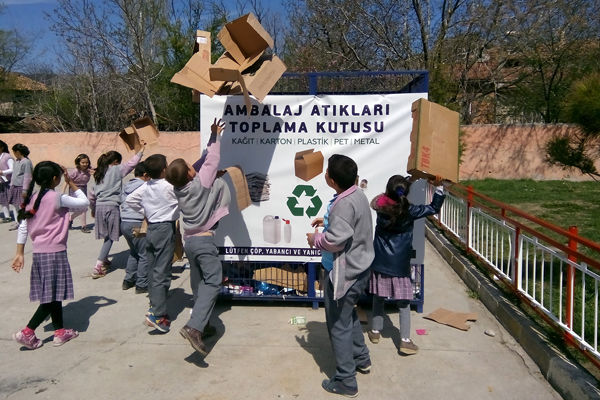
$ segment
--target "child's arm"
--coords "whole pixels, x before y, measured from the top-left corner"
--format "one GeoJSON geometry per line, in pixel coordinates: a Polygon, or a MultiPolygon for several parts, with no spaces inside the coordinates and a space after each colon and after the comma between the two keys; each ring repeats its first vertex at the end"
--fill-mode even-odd
{"type": "Polygon", "coordinates": [[[17,272],[20,272],[24,264],[24,249],[27,238],[27,219],[23,219],[19,225],[17,237],[17,244],[16,253],[12,263],[12,269],[17,272]]]}
{"type": "MultiPolygon", "coordinates": [[[[23,174],[23,188],[28,188],[31,182],[32,178],[32,162],[27,158],[25,158],[23,174]]],[[[27,196],[26,195],[26,191],[23,191],[23,197],[27,196]]]]}
{"type": "Polygon", "coordinates": [[[432,199],[431,203],[427,205],[410,205],[409,209],[409,213],[413,219],[418,219],[422,218],[439,213],[443,204],[445,197],[444,190],[444,186],[437,186],[432,199]]]}
{"type": "Polygon", "coordinates": [[[142,200],[144,196],[147,185],[147,183],[144,183],[127,196],[125,200],[126,204],[134,211],[145,215],[144,210],[142,203],[142,200]]]}
{"type": "Polygon", "coordinates": [[[60,207],[65,207],[71,209],[85,209],[90,203],[83,191],[76,186],[73,181],[71,177],[66,169],[64,169],[64,177],[66,185],[74,192],[75,198],[65,194],[61,195],[60,200],[60,207]]]}
{"type": "Polygon", "coordinates": [[[354,235],[354,228],[342,218],[334,214],[330,214],[329,219],[329,224],[326,231],[321,233],[317,232],[314,233],[312,238],[314,248],[331,252],[336,252],[342,250],[345,246],[346,242],[354,235]]]}
{"type": "Polygon", "coordinates": [[[218,121],[215,117],[213,124],[211,126],[211,136],[207,145],[206,153],[197,161],[192,166],[198,173],[196,176],[200,181],[203,187],[207,188],[211,187],[216,177],[220,160],[220,138],[225,126],[225,122],[220,119],[218,121]]]}
{"type": "Polygon", "coordinates": [[[128,161],[125,163],[120,165],[120,168],[121,176],[124,177],[130,173],[136,166],[140,161],[143,155],[143,154],[145,147],[145,142],[143,142],[142,145],[143,146],[141,150],[128,161]]]}
{"type": "Polygon", "coordinates": [[[92,187],[88,192],[89,207],[91,212],[92,217],[95,218],[95,214],[96,196],[94,191],[94,187],[92,187]]]}

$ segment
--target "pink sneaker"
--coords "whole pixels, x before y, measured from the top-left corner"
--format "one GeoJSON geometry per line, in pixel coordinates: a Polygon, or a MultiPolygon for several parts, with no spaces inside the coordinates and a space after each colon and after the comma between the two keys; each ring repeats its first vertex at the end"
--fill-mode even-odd
{"type": "Polygon", "coordinates": [[[13,334],[12,336],[14,340],[27,348],[31,350],[37,349],[43,345],[42,341],[36,337],[35,333],[27,335],[22,330],[18,332],[13,334]]]}
{"type": "Polygon", "coordinates": [[[59,329],[55,331],[54,335],[53,344],[55,346],[60,346],[69,341],[72,339],[76,338],[79,334],[76,330],[72,329],[66,329],[62,328],[64,329],[59,329]]]}
{"type": "Polygon", "coordinates": [[[91,276],[93,279],[97,279],[105,276],[106,274],[106,269],[104,269],[102,265],[98,265],[98,263],[93,269],[91,276]]]}

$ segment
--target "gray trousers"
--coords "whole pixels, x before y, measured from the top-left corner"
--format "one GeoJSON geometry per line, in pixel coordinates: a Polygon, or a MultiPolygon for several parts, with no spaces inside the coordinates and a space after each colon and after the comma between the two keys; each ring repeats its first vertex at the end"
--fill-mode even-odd
{"type": "Polygon", "coordinates": [[[357,389],[356,375],[356,365],[363,365],[370,361],[369,351],[365,343],[361,326],[355,308],[360,296],[364,293],[370,274],[370,270],[363,272],[342,298],[336,301],[333,300],[333,286],[329,278],[329,273],[325,276],[326,282],[324,290],[325,309],[327,326],[336,362],[336,374],[332,379],[341,381],[347,386],[357,389]]]}
{"type": "MultiPolygon", "coordinates": [[[[399,309],[399,317],[400,335],[402,339],[409,339],[410,337],[411,324],[410,315],[410,300],[397,300],[397,305],[399,309]]],[[[373,295],[371,329],[379,331],[383,330],[384,320],[384,312],[385,298],[379,296],[373,295]]]]}
{"type": "Polygon", "coordinates": [[[207,324],[213,311],[216,299],[219,292],[222,281],[222,265],[218,255],[218,250],[213,236],[193,236],[186,239],[184,250],[190,264],[190,275],[191,287],[194,299],[194,305],[190,319],[187,324],[190,327],[202,331],[207,324]]]}
{"type": "Polygon", "coordinates": [[[146,254],[148,263],[149,281],[148,290],[149,294],[150,304],[156,317],[167,316],[167,297],[171,282],[171,272],[172,262],[175,246],[175,221],[169,222],[149,223],[146,238],[146,254]]]}
{"type": "Polygon", "coordinates": [[[133,234],[133,229],[141,227],[142,222],[126,221],[121,221],[120,229],[130,248],[130,252],[127,261],[124,280],[131,282],[135,282],[136,287],[144,288],[148,288],[148,266],[146,254],[146,236],[135,237],[133,234]]]}

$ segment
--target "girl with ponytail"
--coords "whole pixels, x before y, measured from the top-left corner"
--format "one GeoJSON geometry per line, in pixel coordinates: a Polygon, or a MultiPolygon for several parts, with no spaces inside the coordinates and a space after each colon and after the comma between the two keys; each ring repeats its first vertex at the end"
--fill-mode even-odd
{"type": "Polygon", "coordinates": [[[414,205],[409,202],[407,197],[409,193],[411,182],[408,178],[397,174],[388,179],[385,193],[376,196],[371,202],[371,207],[375,210],[377,215],[374,242],[375,257],[371,265],[371,276],[369,282],[369,292],[373,294],[371,329],[367,333],[371,342],[375,344],[379,342],[381,331],[383,327],[384,303],[386,298],[396,300],[399,310],[400,329],[401,339],[399,349],[399,353],[403,355],[415,354],[419,349],[410,338],[410,302],[413,298],[413,288],[411,278],[411,266],[410,261],[413,256],[412,246],[414,221],[427,216],[436,214],[440,211],[445,197],[444,192],[444,186],[439,186],[442,180],[437,178],[432,183],[437,186],[431,203],[427,205],[414,205]]]}
{"type": "Polygon", "coordinates": [[[122,200],[122,179],[132,171],[142,158],[144,146],[142,150],[126,163],[121,166],[122,156],[118,151],[109,151],[98,158],[97,165],[94,175],[95,184],[89,195],[91,213],[95,220],[95,231],[96,239],[102,239],[103,243],[97,260],[92,272],[92,279],[100,278],[106,275],[109,265],[108,256],[113,242],[118,241],[120,234],[120,212],[119,208],[122,200]]]}
{"type": "Polygon", "coordinates": [[[65,170],[52,161],[42,161],[33,169],[33,179],[24,194],[24,199],[18,214],[19,225],[18,230],[16,255],[12,263],[13,270],[20,272],[24,264],[24,248],[29,235],[33,244],[33,261],[30,278],[30,301],[39,301],[40,305],[25,328],[13,335],[14,340],[29,349],[36,349],[42,346],[43,342],[35,336],[35,329],[50,315],[55,330],[52,344],[59,346],[78,336],[78,331],[63,328],[62,301],[74,298],[71,270],[67,257],[67,244],[69,220],[69,211],[84,209],[90,204],[87,197],[71,180],[65,170]],[[59,193],[54,190],[59,184],[63,175],[67,184],[74,192],[74,197],[59,193]],[[37,193],[33,193],[34,183],[38,184],[40,188],[37,193]]]}

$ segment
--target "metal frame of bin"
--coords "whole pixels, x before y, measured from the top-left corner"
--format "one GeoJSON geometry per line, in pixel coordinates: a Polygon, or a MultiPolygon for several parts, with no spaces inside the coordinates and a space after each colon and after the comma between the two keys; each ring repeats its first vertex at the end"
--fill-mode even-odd
{"type": "MultiPolygon", "coordinates": [[[[320,262],[223,261],[223,271],[226,278],[219,297],[239,300],[284,301],[312,302],[312,306],[315,310],[323,300],[315,288],[315,284],[321,275],[322,268],[320,262]],[[247,273],[263,268],[275,267],[280,268],[287,264],[291,270],[295,269],[306,274],[306,291],[294,289],[295,282],[270,279],[268,281],[282,284],[267,283],[274,287],[273,293],[260,293],[260,283],[247,273]]],[[[312,95],[335,94],[356,94],[409,93],[428,92],[429,72],[422,70],[409,70],[405,71],[365,71],[284,73],[270,94],[307,94],[312,95]]],[[[414,295],[411,305],[415,307],[418,313],[422,313],[424,301],[424,264],[413,264],[413,291],[414,295]]]]}

